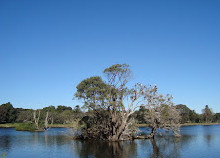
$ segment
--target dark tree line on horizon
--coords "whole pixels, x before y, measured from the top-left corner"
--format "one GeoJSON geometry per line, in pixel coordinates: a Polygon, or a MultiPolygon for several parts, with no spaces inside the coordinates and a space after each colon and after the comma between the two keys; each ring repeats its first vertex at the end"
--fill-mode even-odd
{"type": "MultiPolygon", "coordinates": [[[[75,106],[74,108],[66,106],[60,105],[56,106],[58,107],[53,106],[49,106],[42,109],[38,109],[41,111],[40,120],[44,120],[46,116],[46,112],[49,112],[49,117],[52,118],[54,124],[69,124],[73,123],[75,119],[81,119],[89,113],[93,112],[91,111],[85,111],[81,109],[79,105],[75,106]]],[[[202,110],[202,114],[199,114],[187,107],[188,106],[181,104],[176,105],[176,106],[178,110],[179,108],[181,118],[181,122],[182,124],[187,123],[220,123],[220,113],[213,113],[207,104],[202,110]]],[[[11,123],[21,123],[32,122],[33,120],[33,114],[35,110],[31,109],[15,108],[13,106],[10,102],[0,105],[0,124],[11,123]]],[[[144,117],[148,112],[148,110],[144,107],[140,107],[133,115],[137,123],[141,124],[145,124],[146,122],[144,117]]]]}
{"type": "MultiPolygon", "coordinates": [[[[53,123],[56,124],[68,124],[72,123],[73,118],[81,117],[81,116],[83,113],[78,105],[73,108],[61,105],[58,105],[57,108],[54,106],[49,106],[42,109],[37,109],[37,111],[41,111],[40,112],[40,116],[39,120],[42,121],[44,121],[47,113],[48,111],[48,116],[53,123]]],[[[36,110],[31,109],[15,108],[13,106],[9,101],[8,103],[0,105],[0,122],[1,124],[8,123],[22,123],[33,122],[34,120],[34,113],[36,110]]]]}
{"type": "MultiPolygon", "coordinates": [[[[191,110],[190,108],[183,104],[177,104],[176,106],[180,113],[181,119],[181,124],[188,123],[220,123],[220,113],[213,113],[211,109],[210,109],[208,105],[207,104],[203,110],[202,108],[202,114],[199,114],[194,111],[196,110],[191,110]]],[[[144,117],[147,112],[147,109],[143,107],[142,107],[137,111],[135,112],[136,116],[135,116],[138,121],[138,123],[142,124],[146,123],[144,117]]]]}

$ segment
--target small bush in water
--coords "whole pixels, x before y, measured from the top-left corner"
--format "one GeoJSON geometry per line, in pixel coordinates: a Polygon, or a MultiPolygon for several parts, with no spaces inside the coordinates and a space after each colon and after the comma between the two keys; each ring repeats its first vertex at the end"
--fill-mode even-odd
{"type": "Polygon", "coordinates": [[[19,124],[18,127],[17,125],[15,129],[18,131],[32,131],[36,130],[36,128],[34,124],[30,123],[21,123],[23,124],[19,124]]]}

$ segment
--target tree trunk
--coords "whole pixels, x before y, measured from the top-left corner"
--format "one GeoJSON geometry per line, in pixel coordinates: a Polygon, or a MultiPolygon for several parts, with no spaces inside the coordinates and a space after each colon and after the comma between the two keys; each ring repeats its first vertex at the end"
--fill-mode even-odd
{"type": "Polygon", "coordinates": [[[38,110],[35,110],[33,114],[34,116],[33,115],[35,123],[37,130],[39,129],[39,123],[40,113],[40,109],[38,112],[38,117],[37,119],[36,112],[38,110]]]}
{"type": "Polygon", "coordinates": [[[151,133],[146,137],[154,139],[154,135],[156,131],[156,127],[152,127],[151,133]]]}
{"type": "Polygon", "coordinates": [[[45,129],[49,128],[48,127],[48,115],[49,115],[47,110],[45,121],[45,129]]]}
{"type": "Polygon", "coordinates": [[[125,128],[126,124],[126,120],[127,120],[123,113],[121,115],[121,120],[118,120],[117,115],[116,111],[115,113],[114,111],[112,114],[111,112],[112,122],[112,127],[113,125],[112,130],[112,138],[109,139],[112,141],[119,141],[121,138],[121,136],[125,128]]]}
{"type": "Polygon", "coordinates": [[[118,134],[118,138],[119,140],[125,128],[126,123],[124,122],[126,121],[122,121],[120,128],[119,126],[118,134]]]}
{"type": "Polygon", "coordinates": [[[53,125],[54,119],[53,121],[53,117],[51,117],[51,125],[53,125]]]}
{"type": "Polygon", "coordinates": [[[160,153],[159,148],[158,148],[154,139],[150,139],[151,142],[153,147],[153,153],[152,157],[155,158],[160,156],[160,153]]]}

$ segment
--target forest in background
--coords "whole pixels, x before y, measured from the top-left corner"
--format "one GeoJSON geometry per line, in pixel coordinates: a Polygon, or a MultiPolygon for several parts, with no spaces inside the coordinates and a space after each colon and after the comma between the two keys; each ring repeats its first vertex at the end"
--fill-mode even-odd
{"type": "MultiPolygon", "coordinates": [[[[39,118],[39,122],[43,124],[43,121],[44,123],[46,116],[47,118],[48,124],[72,124],[77,120],[84,119],[88,116],[92,115],[93,114],[93,110],[87,111],[83,109],[78,105],[77,105],[73,108],[68,106],[58,105],[57,107],[53,106],[49,106],[42,109],[35,110],[31,109],[15,108],[13,106],[10,102],[0,105],[0,124],[13,123],[30,123],[34,121],[34,113],[37,112],[39,118]]],[[[202,114],[199,114],[189,108],[185,105],[181,104],[176,105],[176,106],[180,113],[181,119],[181,124],[188,123],[220,123],[220,113],[214,113],[207,104],[202,110],[202,114]]],[[[133,115],[131,116],[135,118],[135,119],[138,124],[146,124],[145,117],[147,115],[148,111],[149,110],[144,107],[140,107],[138,111],[137,109],[133,115]]]]}

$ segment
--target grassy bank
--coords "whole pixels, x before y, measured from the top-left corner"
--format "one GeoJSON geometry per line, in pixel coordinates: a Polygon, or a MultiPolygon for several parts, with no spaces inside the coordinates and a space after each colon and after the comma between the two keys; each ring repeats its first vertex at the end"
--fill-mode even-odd
{"type": "Polygon", "coordinates": [[[188,126],[201,125],[219,125],[220,123],[184,123],[186,124],[181,124],[181,126],[188,126]]]}
{"type": "MultiPolygon", "coordinates": [[[[23,123],[8,123],[6,124],[0,124],[0,128],[15,128],[23,123]]],[[[54,128],[68,128],[72,127],[72,124],[52,124],[54,125],[49,125],[49,127],[54,128]]]]}
{"type": "MultiPolygon", "coordinates": [[[[181,124],[181,126],[187,126],[202,125],[219,125],[220,123],[184,123],[186,124],[181,124]]],[[[15,128],[21,124],[22,123],[10,123],[6,124],[0,124],[0,128],[15,128]]],[[[74,125],[70,124],[52,124],[54,125],[49,125],[49,127],[54,128],[70,128],[74,125]]],[[[146,124],[139,124],[136,126],[141,127],[148,127],[148,125],[146,124]]]]}
{"type": "Polygon", "coordinates": [[[70,128],[74,126],[71,124],[54,124],[52,125],[48,125],[49,127],[54,128],[70,128]]]}
{"type": "Polygon", "coordinates": [[[5,124],[0,124],[0,128],[14,128],[20,124],[18,123],[9,123],[5,124]]]}
{"type": "MultiPolygon", "coordinates": [[[[186,124],[181,124],[181,126],[189,126],[202,125],[219,125],[220,123],[184,123],[186,124]]],[[[138,127],[148,127],[148,125],[146,124],[138,124],[138,127]]]]}

